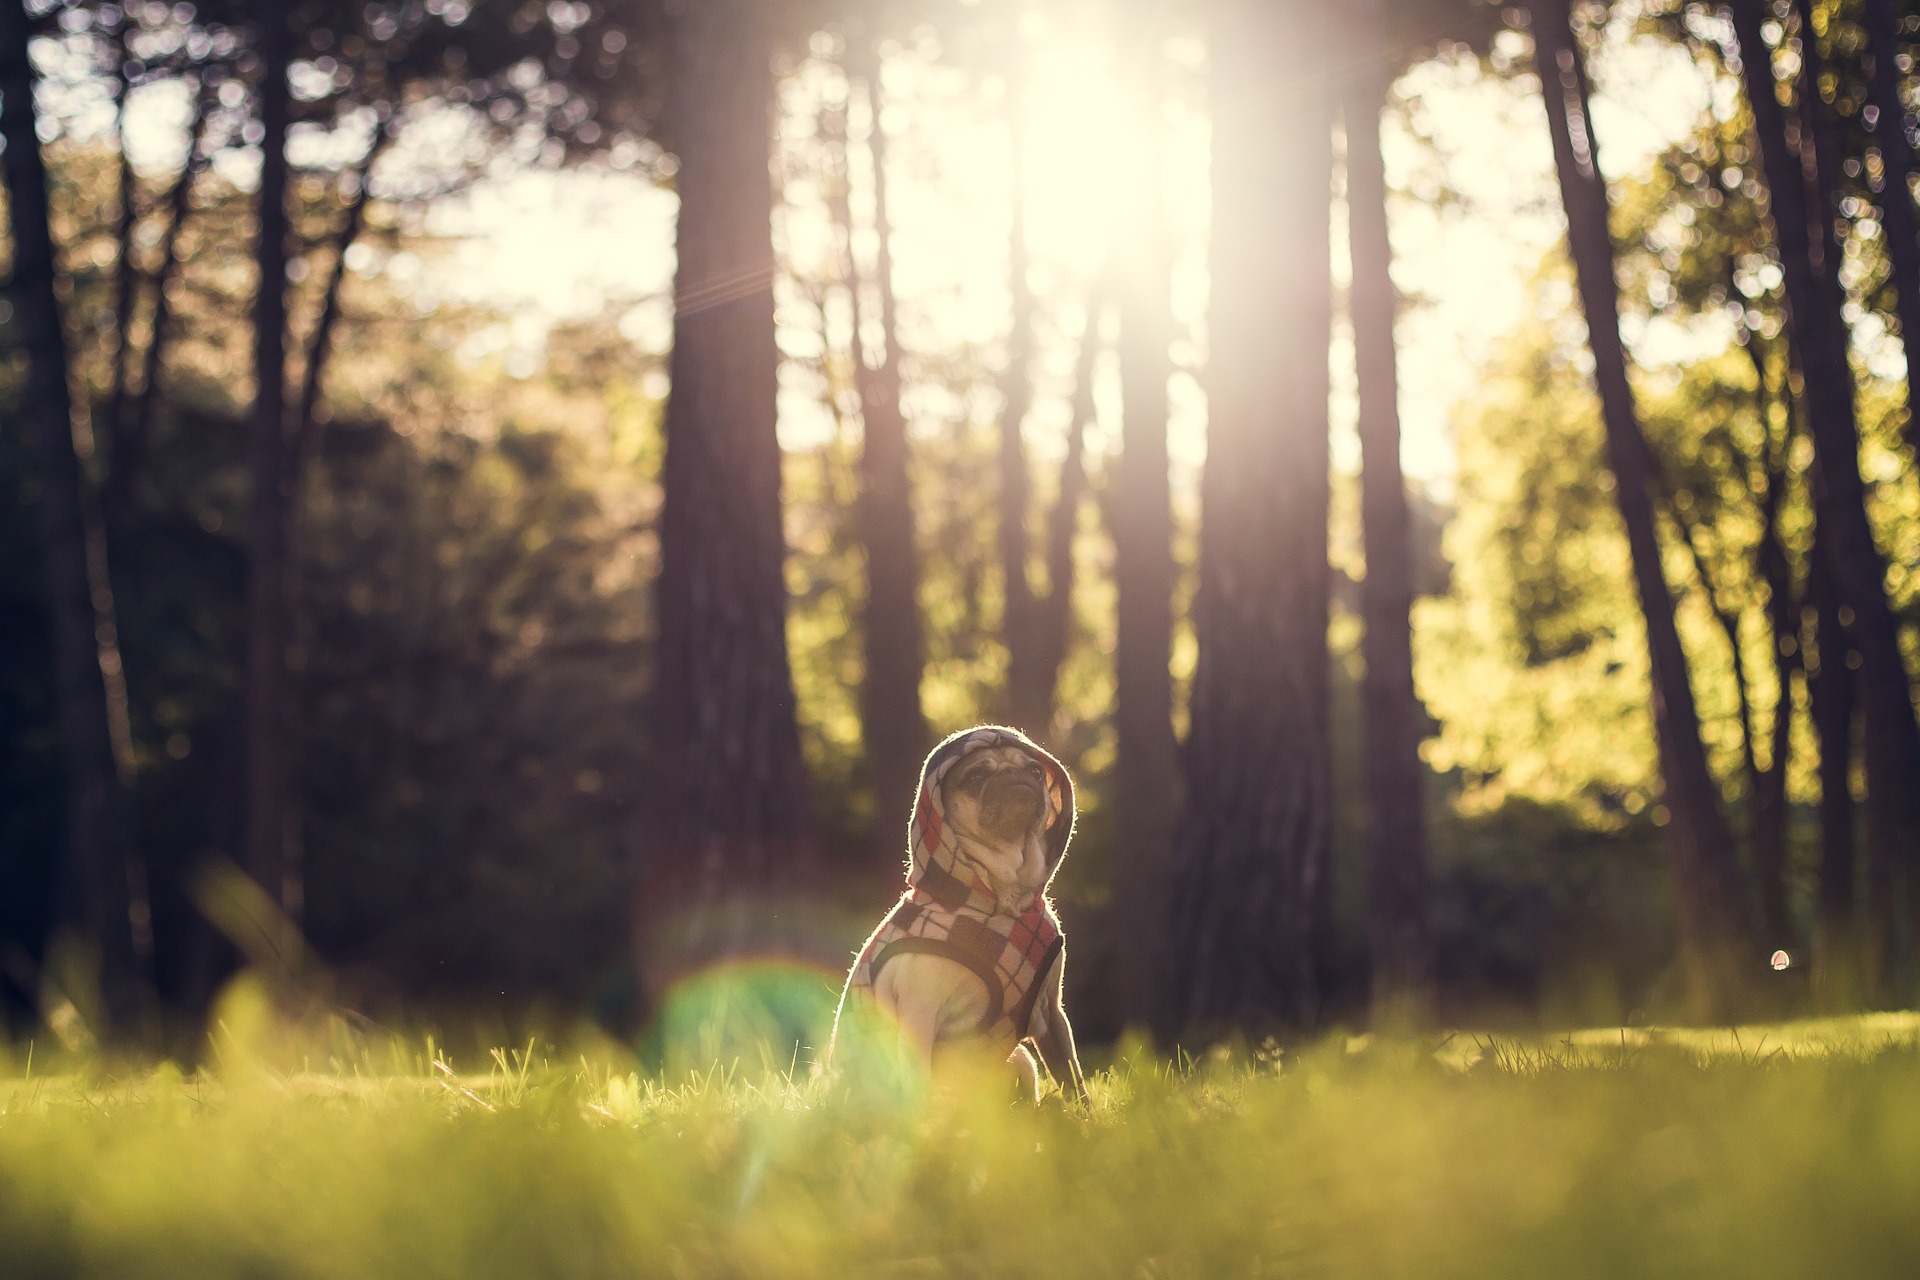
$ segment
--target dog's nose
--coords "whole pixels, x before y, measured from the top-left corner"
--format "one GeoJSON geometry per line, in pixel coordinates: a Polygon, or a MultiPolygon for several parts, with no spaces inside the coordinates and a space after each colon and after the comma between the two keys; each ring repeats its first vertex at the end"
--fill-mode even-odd
{"type": "Polygon", "coordinates": [[[1037,769],[1018,766],[1009,766],[991,776],[989,783],[996,790],[1018,789],[1037,796],[1044,793],[1044,779],[1037,769]]]}
{"type": "Polygon", "coordinates": [[[1044,779],[1037,772],[1016,766],[1010,766],[994,773],[987,780],[981,791],[982,817],[990,829],[1001,835],[1011,837],[1024,832],[1037,820],[1044,806],[1044,779]]]}

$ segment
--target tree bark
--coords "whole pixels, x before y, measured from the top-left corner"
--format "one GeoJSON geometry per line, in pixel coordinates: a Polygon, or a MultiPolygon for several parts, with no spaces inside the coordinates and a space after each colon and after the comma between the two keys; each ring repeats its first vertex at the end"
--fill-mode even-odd
{"type": "Polygon", "coordinates": [[[123,13],[115,41],[116,145],[118,156],[118,193],[120,206],[117,233],[114,358],[111,363],[108,409],[105,420],[108,441],[107,462],[110,469],[116,462],[112,451],[124,412],[133,355],[130,331],[134,311],[138,274],[132,245],[138,222],[138,185],[127,144],[127,125],[131,87],[128,68],[132,57],[127,39],[133,19],[123,13]]]}
{"type": "Polygon", "coordinates": [[[1655,727],[1666,804],[1682,963],[1697,1013],[1719,1017],[1737,1013],[1743,1004],[1744,968],[1756,963],[1751,911],[1733,851],[1733,839],[1701,740],[1689,672],[1662,563],[1651,490],[1653,462],[1632,397],[1625,349],[1620,336],[1608,199],[1591,124],[1590,91],[1573,33],[1569,0],[1541,0],[1532,7],[1537,56],[1579,290],[1587,320],[1616,499],[1627,533],[1637,596],[1646,622],[1655,727]]]}
{"type": "Polygon", "coordinates": [[[675,330],[667,411],[658,610],[660,634],[655,700],[657,812],[641,892],[643,982],[650,991],[704,958],[738,953],[753,943],[754,922],[730,905],[807,871],[807,796],[787,650],[780,450],[777,438],[771,182],[772,45],[767,12],[756,0],[704,0],[685,8],[674,33],[674,139],[680,161],[675,330]]]}
{"type": "MultiPolygon", "coordinates": [[[[139,282],[133,244],[140,217],[138,180],[131,163],[126,134],[131,89],[128,33],[133,19],[122,14],[115,40],[115,134],[119,211],[116,232],[114,347],[109,365],[109,394],[104,423],[94,422],[92,431],[91,474],[83,491],[91,552],[102,567],[97,572],[111,574],[106,564],[118,561],[111,551],[113,527],[105,502],[111,492],[132,357],[130,333],[139,282]]],[[[136,829],[127,866],[129,916],[133,930],[136,966],[144,984],[153,974],[152,911],[144,853],[137,846],[137,802],[134,792],[135,769],[129,698],[118,644],[114,644],[114,659],[102,669],[107,678],[110,738],[114,744],[119,773],[127,789],[130,828],[136,829]]]]}
{"type": "Polygon", "coordinates": [[[1850,648],[1840,618],[1836,591],[1817,554],[1808,586],[1816,644],[1809,650],[1807,674],[1812,716],[1819,746],[1819,809],[1820,851],[1817,880],[1814,983],[1824,1009],[1832,1011],[1853,1007],[1864,994],[1856,878],[1855,813],[1852,785],[1856,710],[1850,648]]]}
{"type": "Polygon", "coordinates": [[[854,351],[863,429],[860,517],[867,567],[867,590],[863,630],[865,666],[861,703],[867,762],[877,804],[879,837],[884,855],[899,857],[904,847],[904,822],[911,809],[923,759],[932,743],[920,696],[927,651],[919,600],[920,569],[909,466],[910,453],[901,401],[901,359],[892,271],[886,136],[881,124],[883,101],[880,60],[870,37],[850,36],[846,68],[850,79],[865,82],[870,110],[868,143],[874,183],[874,221],[878,243],[873,282],[878,301],[882,341],[879,366],[868,365],[859,332],[861,283],[849,243],[848,258],[856,317],[854,351]]]}
{"type": "Polygon", "coordinates": [[[153,417],[158,405],[158,383],[170,328],[172,306],[166,291],[180,270],[180,236],[188,213],[194,180],[205,167],[206,159],[202,152],[210,95],[203,89],[196,94],[186,156],[168,196],[165,230],[162,234],[160,263],[152,278],[154,300],[147,345],[140,355],[142,373],[136,392],[129,386],[109,413],[105,424],[113,439],[101,498],[110,538],[122,542],[134,533],[134,487],[145,465],[153,417]]]}
{"type": "Polygon", "coordinates": [[[393,128],[378,125],[368,149],[355,170],[357,186],[347,205],[343,222],[335,243],[335,257],[326,282],[305,357],[292,439],[288,451],[288,492],[297,501],[307,461],[315,445],[319,427],[317,413],[334,344],[349,253],[364,228],[367,209],[371,201],[370,178],[372,170],[394,136],[393,128]]]}
{"type": "MultiPolygon", "coordinates": [[[[1702,526],[1681,501],[1681,492],[1661,466],[1657,456],[1653,458],[1655,489],[1690,558],[1702,600],[1718,625],[1728,645],[1730,672],[1735,688],[1743,774],[1748,789],[1749,825],[1761,939],[1765,950],[1785,946],[1789,940],[1784,829],[1762,828],[1761,798],[1768,788],[1768,772],[1759,762],[1755,714],[1744,649],[1740,633],[1740,608],[1725,602],[1701,540],[1702,526]]],[[[1763,503],[1763,537],[1759,555],[1763,562],[1767,556],[1767,539],[1776,536],[1773,497],[1777,489],[1771,483],[1763,503]]],[[[1768,399],[1763,382],[1758,397],[1762,414],[1766,415],[1768,399]]],[[[1755,358],[1756,372],[1763,372],[1764,364],[1755,358]]]]}
{"type": "Polygon", "coordinates": [[[1756,571],[1768,590],[1766,613],[1772,639],[1775,698],[1768,766],[1753,773],[1751,828],[1763,923],[1777,946],[1785,946],[1792,924],[1788,908],[1788,825],[1790,809],[1787,791],[1787,772],[1792,743],[1794,675],[1803,668],[1800,641],[1800,608],[1791,567],[1779,531],[1779,514],[1786,497],[1787,468],[1794,435],[1790,378],[1783,390],[1785,429],[1778,444],[1772,428],[1774,397],[1771,390],[1767,356],[1758,335],[1749,331],[1746,344],[1756,377],[1756,405],[1763,427],[1761,535],[1756,551],[1756,571]]]}
{"type": "Polygon", "coordinates": [[[1915,405],[1914,384],[1920,377],[1920,218],[1916,214],[1912,187],[1914,156],[1907,111],[1901,93],[1899,15],[1893,0],[1864,0],[1860,17],[1867,34],[1871,71],[1868,90],[1877,115],[1873,133],[1883,160],[1883,185],[1880,198],[1895,297],[1895,310],[1909,362],[1907,436],[1916,458],[1920,461],[1920,406],[1915,405]]]}
{"type": "MultiPolygon", "coordinates": [[[[1868,776],[1866,803],[1865,958],[1877,1001],[1884,1006],[1905,1002],[1897,967],[1899,951],[1900,881],[1905,876],[1910,896],[1920,889],[1920,801],[1903,804],[1900,793],[1911,790],[1920,772],[1890,768],[1891,753],[1874,750],[1871,687],[1863,672],[1855,678],[1869,702],[1861,717],[1866,729],[1865,765],[1868,776]]],[[[1846,220],[1840,204],[1842,146],[1837,114],[1821,89],[1826,62],[1814,25],[1811,0],[1792,0],[1800,35],[1800,70],[1796,85],[1803,172],[1809,175],[1820,261],[1833,266],[1831,327],[1841,338],[1844,359],[1849,331],[1844,316],[1845,284],[1839,279],[1846,220]]],[[[1859,628],[1854,609],[1843,601],[1836,625],[1852,633],[1859,628]]],[[[1850,638],[1849,662],[1861,657],[1862,638],[1850,638]]],[[[1816,457],[1815,484],[1820,473],[1816,457]]],[[[1913,760],[1920,770],[1920,753],[1913,760]]]]}
{"type": "Polygon", "coordinates": [[[287,880],[287,640],[288,431],[285,399],[287,216],[290,28],[281,4],[260,0],[257,9],[261,69],[258,90],[263,134],[256,251],[258,282],[253,314],[255,395],[251,427],[245,718],[245,869],[275,903],[282,902],[287,880]]]}
{"type": "Polygon", "coordinates": [[[1022,429],[1032,398],[1031,373],[1035,303],[1029,277],[1029,254],[1026,231],[1025,162],[1025,69],[1015,32],[1007,81],[1010,191],[1009,274],[1011,317],[1006,366],[1001,379],[1002,406],[999,440],[999,494],[996,542],[1003,586],[1002,638],[1007,652],[1005,711],[1009,723],[1043,742],[1049,737],[1035,641],[1036,600],[1028,576],[1030,541],[1026,524],[1032,488],[1022,429]]]}
{"type": "Polygon", "coordinates": [[[1413,601],[1411,524],[1401,463],[1395,332],[1399,297],[1392,280],[1385,172],[1378,129],[1392,81],[1385,55],[1385,14],[1379,0],[1360,0],[1353,23],[1362,61],[1346,87],[1344,111],[1352,268],[1350,300],[1358,377],[1363,532],[1366,573],[1362,586],[1369,924],[1375,1023],[1423,1025],[1432,1015],[1434,962],[1428,912],[1428,858],[1424,808],[1425,769],[1418,755],[1424,714],[1414,686],[1410,614],[1413,601]]]}
{"type": "Polygon", "coordinates": [[[1086,430],[1094,419],[1093,380],[1100,343],[1100,327],[1107,308],[1108,273],[1104,271],[1091,290],[1086,303],[1086,323],[1076,361],[1067,440],[1055,500],[1047,514],[1044,554],[1048,570],[1048,590],[1035,596],[1032,640],[1037,724],[1052,725],[1059,675],[1065,657],[1072,627],[1075,566],[1073,555],[1081,505],[1088,488],[1084,452],[1086,430]]]}
{"type": "Polygon", "coordinates": [[[357,182],[335,241],[335,253],[303,359],[299,389],[284,456],[283,552],[287,567],[287,615],[288,687],[285,695],[283,777],[292,808],[283,843],[280,902],[284,913],[297,925],[303,920],[307,875],[305,839],[297,815],[304,750],[300,674],[305,672],[312,623],[305,580],[305,475],[320,436],[319,408],[341,313],[341,296],[347,272],[348,253],[364,230],[372,170],[394,135],[394,129],[380,124],[355,171],[357,182]]]}
{"type": "Polygon", "coordinates": [[[1185,756],[1186,798],[1171,861],[1167,944],[1170,1030],[1259,1032],[1315,1025],[1321,1008],[1317,962],[1330,848],[1328,347],[1331,327],[1330,228],[1332,96],[1316,84],[1276,89],[1272,69],[1330,36],[1320,7],[1303,1],[1215,0],[1211,12],[1214,189],[1209,432],[1195,624],[1199,646],[1185,756]]]}
{"type": "Polygon", "coordinates": [[[1724,604],[1700,539],[1699,523],[1684,514],[1675,494],[1667,494],[1668,514],[1688,551],[1703,600],[1727,640],[1732,679],[1735,685],[1743,772],[1748,791],[1752,868],[1759,912],[1760,941],[1764,949],[1785,947],[1790,940],[1786,854],[1783,829],[1763,821],[1762,797],[1768,794],[1771,770],[1760,765],[1757,744],[1756,718],[1740,629],[1740,611],[1724,604]]]}
{"type": "Polygon", "coordinates": [[[29,56],[31,25],[23,0],[0,0],[0,127],[12,225],[13,275],[11,285],[27,367],[21,410],[31,426],[41,479],[39,513],[55,661],[56,698],[67,787],[67,840],[82,927],[99,965],[101,1034],[119,1040],[136,1032],[142,1001],[130,908],[129,875],[136,853],[125,746],[114,741],[112,698],[120,679],[115,613],[102,532],[74,437],[67,343],[55,288],[56,252],[49,221],[47,175],[36,130],[35,75],[29,56]]]}
{"type": "MultiPolygon", "coordinates": [[[[1843,354],[1850,331],[1844,318],[1844,284],[1839,278],[1846,221],[1840,202],[1842,145],[1837,114],[1822,92],[1825,58],[1815,30],[1810,0],[1792,0],[1800,37],[1800,70],[1795,86],[1802,170],[1808,176],[1820,262],[1834,264],[1832,331],[1843,336],[1843,354]]],[[[1868,774],[1863,948],[1860,952],[1877,1001],[1884,1006],[1901,1001],[1897,971],[1899,921],[1898,884],[1902,867],[1920,856],[1920,827],[1910,831],[1891,796],[1885,758],[1876,764],[1870,739],[1864,756],[1868,774]]],[[[1858,627],[1852,608],[1840,603],[1829,631],[1847,645],[1847,679],[1856,684],[1854,703],[1866,688],[1863,678],[1853,674],[1861,660],[1857,638],[1847,635],[1858,627]]],[[[1893,784],[1902,789],[1912,786],[1910,779],[1893,784]]],[[[1820,465],[1816,456],[1815,481],[1817,485],[1820,465]]]]}
{"type": "Polygon", "coordinates": [[[1122,448],[1112,473],[1105,510],[1114,545],[1116,602],[1113,892],[1115,936],[1126,941],[1116,949],[1119,1008],[1129,1025],[1151,1026],[1157,1018],[1163,975],[1168,856],[1180,805],[1179,756],[1173,725],[1172,643],[1175,572],[1168,444],[1169,382],[1172,372],[1172,268],[1163,189],[1161,108],[1164,98],[1163,33],[1151,19],[1129,50],[1139,112],[1131,123],[1140,140],[1136,220],[1129,225],[1129,249],[1115,264],[1120,309],[1119,346],[1122,401],[1122,448]]]}
{"type": "MultiPolygon", "coordinates": [[[[1916,722],[1909,677],[1899,645],[1899,626],[1885,589],[1885,565],[1866,513],[1866,495],[1859,465],[1859,442],[1839,254],[1830,209],[1822,202],[1809,212],[1807,169],[1819,175],[1837,159],[1830,144],[1823,162],[1817,145],[1824,107],[1816,95],[1802,90],[1801,156],[1798,163],[1789,146],[1785,114],[1778,99],[1770,52],[1762,34],[1763,0],[1736,0],[1730,7],[1743,76],[1769,192],[1771,217],[1784,275],[1792,341],[1799,352],[1815,458],[1812,479],[1825,572],[1830,573],[1840,608],[1852,614],[1851,633],[1861,659],[1859,674],[1868,790],[1866,804],[1870,854],[1907,875],[1910,888],[1920,887],[1920,786],[1920,722],[1916,722]]],[[[1869,954],[1883,959],[1892,956],[1895,907],[1869,902],[1869,954]]],[[[1884,968],[1870,976],[1884,998],[1891,998],[1890,975],[1884,968]]],[[[1830,184],[1821,177],[1815,197],[1830,184]]]]}
{"type": "Polygon", "coordinates": [[[208,166],[204,148],[211,94],[204,85],[194,98],[194,122],[186,143],[186,158],[167,198],[167,229],[161,238],[159,269],[154,275],[154,316],[140,360],[140,389],[132,399],[132,408],[124,423],[117,419],[107,425],[120,435],[115,441],[102,502],[108,513],[109,526],[131,530],[134,487],[146,465],[146,452],[154,436],[154,417],[159,409],[159,375],[165,366],[167,343],[173,334],[173,302],[166,289],[180,273],[180,233],[194,195],[194,182],[208,166]]]}

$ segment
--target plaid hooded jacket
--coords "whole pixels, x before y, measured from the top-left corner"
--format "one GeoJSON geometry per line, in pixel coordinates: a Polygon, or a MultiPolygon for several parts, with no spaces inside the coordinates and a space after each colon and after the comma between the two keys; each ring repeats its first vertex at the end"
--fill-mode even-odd
{"type": "Polygon", "coordinates": [[[845,984],[836,1016],[836,1031],[851,1001],[872,1001],[875,977],[889,960],[906,953],[938,954],[966,966],[980,978],[988,992],[988,1006],[974,1033],[1000,1053],[1010,1053],[1023,1038],[1042,983],[1064,947],[1063,933],[1043,886],[1031,905],[1018,917],[1003,915],[980,875],[959,859],[957,839],[945,820],[942,782],[966,755],[978,750],[1014,745],[1034,756],[1047,774],[1050,811],[1045,841],[1048,881],[1057,870],[1071,837],[1076,815],[1071,778],[1062,764],[1016,729],[990,726],[958,732],[937,746],[926,759],[910,824],[906,891],[860,951],[845,984]]]}

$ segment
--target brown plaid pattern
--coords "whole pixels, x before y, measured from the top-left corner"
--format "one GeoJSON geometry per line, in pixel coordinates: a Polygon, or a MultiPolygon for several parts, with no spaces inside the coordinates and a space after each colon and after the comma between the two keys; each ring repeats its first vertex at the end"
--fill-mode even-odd
{"type": "Polygon", "coordinates": [[[1073,786],[1064,766],[1018,730],[1000,726],[985,726],[953,734],[930,753],[923,767],[922,779],[908,831],[909,860],[908,877],[910,885],[924,885],[945,905],[957,907],[966,902],[971,871],[961,864],[956,841],[944,818],[944,777],[967,755],[979,750],[1010,746],[1027,751],[1042,765],[1047,776],[1051,813],[1047,836],[1049,872],[1057,868],[1071,838],[1075,817],[1073,786]]]}
{"type": "Polygon", "coordinates": [[[1060,923],[1043,891],[1018,918],[1000,914],[993,896],[975,871],[959,858],[957,844],[945,821],[942,783],[947,773],[971,751],[1015,745],[1033,755],[1045,768],[1052,814],[1047,836],[1049,874],[1057,868],[1071,838],[1075,815],[1072,783],[1063,765],[1017,730],[989,725],[957,733],[936,747],[923,766],[922,781],[909,826],[908,889],[862,948],[850,972],[840,1001],[842,1014],[851,995],[870,1000],[875,976],[888,961],[903,953],[937,954],[964,965],[982,979],[990,1002],[975,1032],[1001,1052],[1010,1052],[1024,1036],[1042,981],[1065,946],[1060,923]]]}
{"type": "Polygon", "coordinates": [[[1000,1051],[1009,1052],[1024,1037],[1041,982],[1065,945],[1058,919],[1042,895],[1019,917],[985,915],[969,908],[948,909],[915,889],[907,893],[869,939],[849,975],[847,990],[869,995],[881,967],[900,954],[936,954],[962,964],[980,978],[988,993],[988,1005],[974,1032],[1000,1051]]]}

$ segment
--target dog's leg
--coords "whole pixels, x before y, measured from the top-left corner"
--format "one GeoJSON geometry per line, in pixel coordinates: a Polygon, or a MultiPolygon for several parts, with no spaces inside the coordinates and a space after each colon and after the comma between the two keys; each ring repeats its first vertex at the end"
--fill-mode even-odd
{"type": "Polygon", "coordinates": [[[932,1001],[911,998],[901,1001],[896,1007],[899,1029],[905,1047],[930,1077],[935,1065],[935,1047],[938,1039],[939,1009],[932,1001]]]}
{"type": "Polygon", "coordinates": [[[1015,1068],[1018,1087],[1022,1098],[1037,1106],[1039,1099],[1038,1069],[1033,1057],[1024,1044],[1016,1045],[1007,1061],[1015,1068]]]}
{"type": "Polygon", "coordinates": [[[905,1046],[929,1074],[936,1069],[942,1043],[962,1039],[961,1030],[976,1025],[987,1008],[987,992],[983,982],[961,963],[939,956],[910,953],[891,960],[876,979],[874,991],[878,1008],[893,1015],[905,1046]]]}
{"type": "Polygon", "coordinates": [[[1083,1103],[1091,1102],[1078,1057],[1072,1029],[1065,1012],[1062,995],[1065,955],[1063,950],[1047,978],[1047,986],[1035,1004],[1028,1030],[1048,1071],[1063,1091],[1083,1103]]]}

